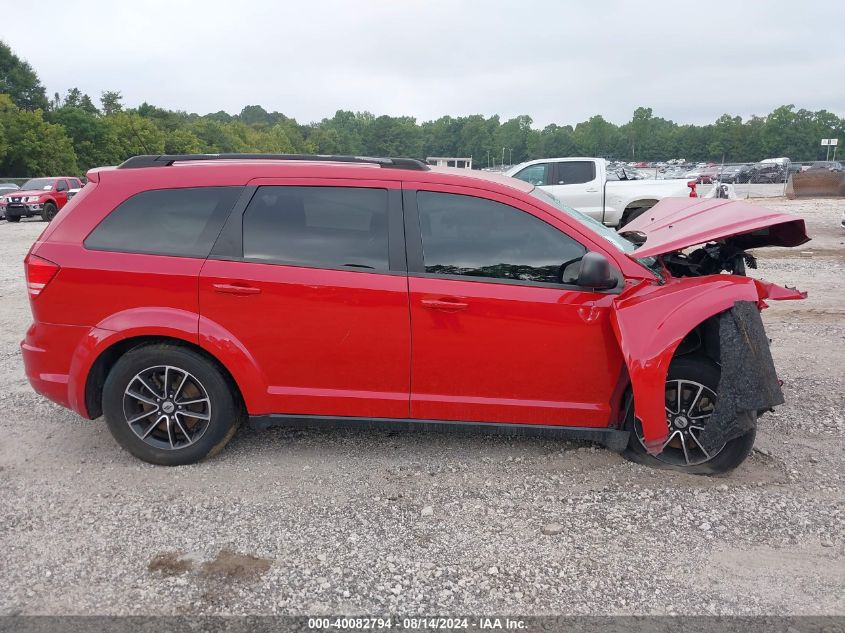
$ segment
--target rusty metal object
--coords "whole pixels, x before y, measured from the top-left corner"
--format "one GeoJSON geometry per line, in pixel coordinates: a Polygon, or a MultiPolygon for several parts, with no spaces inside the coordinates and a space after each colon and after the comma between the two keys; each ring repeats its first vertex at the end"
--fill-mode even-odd
{"type": "Polygon", "coordinates": [[[785,194],[788,199],[815,197],[845,197],[845,172],[822,169],[813,169],[793,174],[788,181],[785,194]]]}

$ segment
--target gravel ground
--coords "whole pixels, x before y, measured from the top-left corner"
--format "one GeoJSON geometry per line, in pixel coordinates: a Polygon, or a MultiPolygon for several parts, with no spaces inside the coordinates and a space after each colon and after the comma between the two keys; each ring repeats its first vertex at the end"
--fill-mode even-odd
{"type": "Polygon", "coordinates": [[[0,224],[0,372],[5,388],[0,394],[0,579],[0,614],[330,614],[334,613],[667,614],[845,614],[845,509],[843,489],[845,302],[845,231],[838,226],[844,202],[775,200],[764,204],[804,215],[815,241],[796,250],[772,249],[760,254],[760,277],[810,290],[809,301],[774,304],[764,315],[788,403],[763,419],[753,456],[728,478],[705,478],[643,468],[592,444],[535,439],[345,431],[243,430],[220,456],[203,464],[168,469],[143,464],[116,447],[101,420],[88,422],[32,393],[24,377],[18,344],[30,320],[20,261],[43,223],[0,224]]]}

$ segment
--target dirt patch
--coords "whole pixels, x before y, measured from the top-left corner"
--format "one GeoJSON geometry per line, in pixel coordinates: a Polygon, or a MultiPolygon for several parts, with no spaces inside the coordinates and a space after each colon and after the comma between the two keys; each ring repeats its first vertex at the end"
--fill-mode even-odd
{"type": "Polygon", "coordinates": [[[156,555],[150,562],[148,566],[148,571],[161,573],[165,575],[175,575],[193,570],[193,561],[182,558],[182,553],[178,552],[164,552],[156,555]]]}
{"type": "Polygon", "coordinates": [[[811,542],[805,542],[788,550],[763,546],[748,549],[722,548],[715,550],[711,557],[712,566],[705,568],[704,573],[711,578],[712,587],[728,593],[744,593],[756,596],[773,613],[785,608],[791,614],[814,615],[826,612],[832,605],[837,613],[845,609],[845,599],[840,590],[845,579],[845,573],[841,551],[835,547],[821,547],[811,542]],[[815,597],[821,593],[833,598],[826,607],[822,607],[815,597]]]}
{"type": "Polygon", "coordinates": [[[243,554],[227,549],[222,549],[214,559],[203,564],[202,571],[208,575],[225,577],[231,579],[247,579],[262,575],[270,569],[273,561],[248,554],[243,554]]]}

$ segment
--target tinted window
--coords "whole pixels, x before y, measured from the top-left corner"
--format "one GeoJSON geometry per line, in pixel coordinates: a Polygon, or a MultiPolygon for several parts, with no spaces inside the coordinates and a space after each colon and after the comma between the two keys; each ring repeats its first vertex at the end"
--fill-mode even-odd
{"type": "Polygon", "coordinates": [[[595,179],[595,164],[591,161],[574,161],[572,162],[561,162],[557,163],[557,184],[579,184],[589,182],[595,179]]]}
{"type": "Polygon", "coordinates": [[[63,180],[59,180],[56,185],[56,189],[58,192],[67,191],[69,187],[68,186],[67,182],[63,180]]]}
{"type": "Polygon", "coordinates": [[[514,177],[534,185],[545,185],[549,184],[548,172],[549,170],[549,164],[539,164],[531,165],[521,170],[512,177],[514,177]]]}
{"type": "Polygon", "coordinates": [[[243,219],[243,250],[245,258],[319,267],[388,270],[388,204],[387,191],[383,189],[323,187],[268,186],[259,188],[245,211],[243,219]]]}
{"type": "MultiPolygon", "coordinates": [[[[554,283],[560,283],[560,266],[566,262],[580,258],[587,251],[583,246],[555,228],[530,214],[501,203],[462,195],[428,192],[419,192],[417,196],[426,272],[430,273],[554,283]]],[[[578,269],[577,264],[567,269],[564,281],[573,282],[570,272],[578,269]]]]}
{"type": "Polygon", "coordinates": [[[121,204],[105,218],[85,240],[85,246],[90,249],[206,258],[228,214],[241,191],[240,187],[204,187],[194,188],[154,190],[136,194],[121,204]]]}

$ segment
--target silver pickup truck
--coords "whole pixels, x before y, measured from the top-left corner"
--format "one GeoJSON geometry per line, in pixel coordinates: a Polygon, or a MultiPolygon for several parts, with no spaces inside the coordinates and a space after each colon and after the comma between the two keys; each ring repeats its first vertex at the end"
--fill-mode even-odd
{"type": "Polygon", "coordinates": [[[617,174],[608,174],[607,160],[595,158],[570,157],[533,160],[513,167],[504,174],[533,184],[547,191],[566,204],[602,222],[607,226],[620,227],[629,222],[664,198],[671,197],[688,197],[696,188],[684,180],[630,180],[620,179],[617,174]]]}

